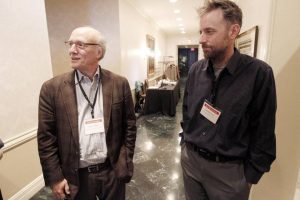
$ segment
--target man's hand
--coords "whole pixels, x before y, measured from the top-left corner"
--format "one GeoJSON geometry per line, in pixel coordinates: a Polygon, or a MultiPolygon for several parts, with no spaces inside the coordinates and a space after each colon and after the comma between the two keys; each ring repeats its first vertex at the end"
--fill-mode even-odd
{"type": "Polygon", "coordinates": [[[61,200],[66,199],[66,195],[69,195],[70,193],[70,191],[68,183],[66,179],[65,179],[61,181],[56,183],[51,186],[52,191],[56,198],[61,200]]]}

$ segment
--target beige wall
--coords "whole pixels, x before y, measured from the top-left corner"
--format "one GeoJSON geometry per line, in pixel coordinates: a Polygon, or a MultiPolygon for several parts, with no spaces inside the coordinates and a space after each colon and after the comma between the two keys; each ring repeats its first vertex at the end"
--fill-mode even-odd
{"type": "Polygon", "coordinates": [[[300,15],[298,11],[300,4],[299,0],[288,0],[290,1],[278,0],[274,1],[268,0],[264,1],[256,0],[252,1],[244,0],[239,0],[238,3],[242,8],[244,15],[244,23],[243,31],[257,25],[259,26],[258,54],[258,58],[266,61],[272,66],[275,76],[277,88],[277,98],[278,104],[276,126],[277,148],[277,159],[273,164],[270,172],[265,174],[259,183],[253,187],[252,192],[251,199],[256,200],[264,200],[268,199],[277,200],[292,200],[295,192],[300,162],[300,149],[298,144],[300,140],[299,132],[300,128],[299,120],[300,122],[300,85],[299,76],[300,70],[299,66],[300,60],[300,27],[295,25],[295,20],[299,19],[300,15]]]}
{"type": "MultiPolygon", "coordinates": [[[[1,45],[0,52],[0,72],[1,76],[0,81],[0,137],[4,140],[7,149],[14,142],[14,138],[19,138],[20,135],[35,134],[37,123],[37,109],[39,90],[43,81],[52,77],[52,72],[46,18],[44,1],[36,0],[18,1],[20,0],[0,0],[0,41],[1,45]]],[[[0,187],[5,200],[11,197],[42,174],[38,159],[36,139],[31,139],[21,145],[5,150],[3,158],[0,162],[0,187]]]]}
{"type": "Polygon", "coordinates": [[[8,199],[14,195],[36,179],[38,177],[42,174],[38,155],[36,138],[35,138],[21,145],[7,151],[5,153],[0,163],[0,184],[3,196],[4,199],[8,199]]]}
{"type": "Polygon", "coordinates": [[[121,63],[122,69],[122,74],[127,77],[132,88],[134,88],[134,83],[138,80],[142,81],[147,78],[147,60],[146,39],[146,35],[148,34],[155,38],[155,50],[156,54],[155,63],[156,67],[158,68],[161,66],[158,62],[162,60],[161,57],[165,55],[165,34],[156,26],[152,20],[143,15],[134,7],[126,0],[119,0],[120,16],[120,26],[121,48],[121,55],[122,59],[121,63]]]}
{"type": "Polygon", "coordinates": [[[257,55],[256,57],[262,60],[267,61],[268,59],[268,52],[270,33],[270,29],[273,22],[272,20],[273,20],[271,16],[273,11],[273,7],[272,7],[275,2],[274,0],[238,0],[238,5],[242,8],[243,14],[243,23],[241,31],[241,33],[248,30],[254,26],[258,26],[259,30],[258,37],[258,42],[257,55]]]}
{"type": "Polygon", "coordinates": [[[300,16],[299,11],[300,5],[300,1],[296,0],[277,0],[274,12],[274,24],[271,30],[270,37],[271,40],[269,62],[273,68],[275,73],[276,79],[278,104],[276,130],[277,140],[277,158],[273,166],[270,174],[266,175],[254,190],[252,196],[254,200],[263,200],[267,199],[278,200],[292,200],[295,192],[298,172],[300,164],[300,145],[299,147],[300,137],[299,133],[300,127],[300,83],[299,79],[300,69],[299,65],[300,61],[300,26],[296,25],[300,16]]]}
{"type": "Polygon", "coordinates": [[[121,65],[120,59],[121,55],[120,50],[120,46],[119,13],[118,0],[103,0],[99,1],[95,0],[79,0],[75,1],[63,0],[46,0],[45,2],[49,35],[54,76],[70,70],[71,70],[69,61],[67,48],[65,47],[64,43],[69,37],[73,29],[80,26],[92,26],[101,32],[107,40],[107,51],[104,59],[100,61],[102,67],[117,73],[121,72],[120,63],[121,65]]]}
{"type": "Polygon", "coordinates": [[[0,138],[5,141],[9,140],[13,137],[36,128],[37,114],[37,107],[39,91],[41,85],[44,80],[50,78],[52,74],[48,38],[46,20],[44,7],[44,3],[38,0],[27,0],[27,2],[15,0],[0,0],[0,42],[1,46],[0,51],[0,64],[1,62],[0,72],[1,76],[0,81],[0,138]]]}

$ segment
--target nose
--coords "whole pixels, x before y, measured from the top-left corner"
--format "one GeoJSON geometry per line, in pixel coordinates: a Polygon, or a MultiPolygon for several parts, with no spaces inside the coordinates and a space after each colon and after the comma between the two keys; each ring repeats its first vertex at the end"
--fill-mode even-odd
{"type": "Polygon", "coordinates": [[[70,45],[69,50],[70,55],[72,53],[77,53],[77,49],[75,44],[71,44],[73,45],[70,45]]]}
{"type": "Polygon", "coordinates": [[[202,44],[206,42],[206,38],[204,34],[202,32],[200,35],[199,44],[202,44]]]}

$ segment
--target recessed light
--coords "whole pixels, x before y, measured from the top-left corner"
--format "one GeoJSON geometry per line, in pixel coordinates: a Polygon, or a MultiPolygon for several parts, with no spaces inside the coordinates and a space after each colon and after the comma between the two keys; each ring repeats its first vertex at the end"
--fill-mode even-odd
{"type": "Polygon", "coordinates": [[[176,14],[180,13],[180,10],[179,9],[175,9],[173,12],[176,14]]]}
{"type": "Polygon", "coordinates": [[[182,18],[179,17],[175,19],[178,21],[182,21],[182,18]]]}
{"type": "Polygon", "coordinates": [[[181,27],[184,25],[181,23],[179,24],[177,25],[181,27]]]}
{"type": "Polygon", "coordinates": [[[174,3],[178,1],[176,0],[169,0],[170,3],[174,3]]]}
{"type": "Polygon", "coordinates": [[[183,30],[183,31],[180,32],[183,34],[187,33],[183,30]]]}

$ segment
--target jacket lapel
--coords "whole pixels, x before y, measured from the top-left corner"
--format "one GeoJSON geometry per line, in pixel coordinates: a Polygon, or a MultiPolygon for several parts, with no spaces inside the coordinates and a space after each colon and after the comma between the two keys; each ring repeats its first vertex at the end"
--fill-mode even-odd
{"type": "Polygon", "coordinates": [[[74,76],[75,78],[75,70],[67,75],[62,86],[62,96],[63,100],[66,110],[69,121],[72,131],[72,133],[75,143],[79,149],[79,142],[78,123],[78,114],[76,96],[75,81],[74,76]]]}
{"type": "Polygon", "coordinates": [[[101,70],[101,80],[103,95],[103,101],[104,117],[104,121],[105,133],[108,133],[109,123],[110,123],[111,109],[112,102],[113,86],[113,81],[106,70],[102,69],[101,70]]]}

